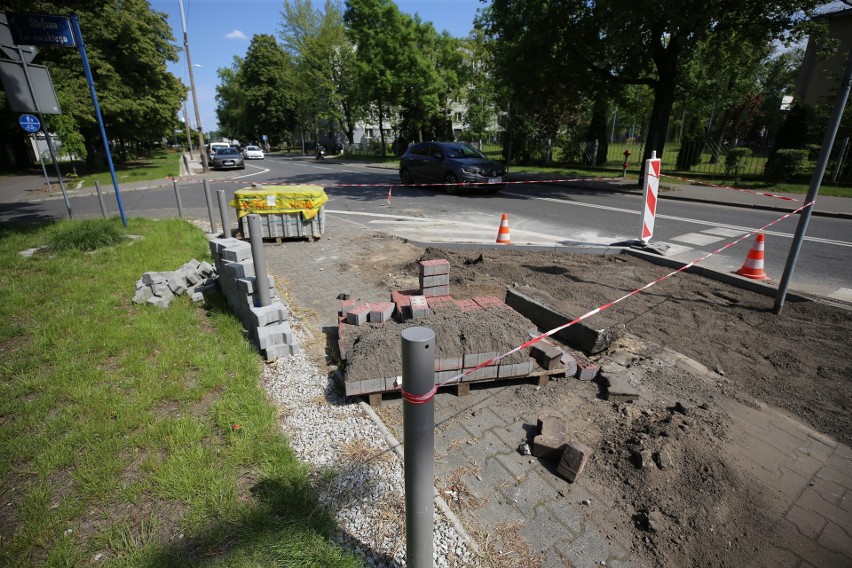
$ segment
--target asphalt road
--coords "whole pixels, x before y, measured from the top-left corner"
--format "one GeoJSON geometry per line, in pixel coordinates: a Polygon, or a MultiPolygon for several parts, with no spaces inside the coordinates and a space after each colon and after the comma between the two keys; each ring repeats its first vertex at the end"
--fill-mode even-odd
{"type": "MultiPolygon", "coordinates": [[[[508,214],[512,244],[588,246],[605,245],[638,238],[641,222],[641,196],[543,184],[510,185],[497,195],[470,193],[447,195],[439,188],[390,186],[399,182],[396,171],[330,160],[273,156],[260,161],[250,161],[245,171],[222,173],[231,179],[211,183],[216,208],[215,190],[224,190],[229,201],[234,191],[254,183],[310,183],[324,186],[330,199],[325,209],[331,223],[338,217],[418,242],[454,242],[495,243],[502,213],[508,214]]],[[[779,212],[661,199],[657,213],[654,241],[671,245],[669,256],[682,261],[692,261],[783,216],[779,212]]],[[[852,302],[852,221],[813,216],[799,258],[791,289],[852,302]]],[[[170,182],[159,188],[121,191],[126,216],[168,217],[177,215],[175,194],[170,182]]],[[[792,216],[766,229],[765,270],[777,283],[781,276],[798,219],[792,216]]],[[[64,200],[54,199],[33,203],[7,203],[0,205],[0,220],[67,217],[64,200]]],[[[755,239],[751,237],[702,261],[702,265],[725,271],[738,270],[755,239]]],[[[184,215],[207,219],[208,213],[201,182],[179,184],[184,215]]],[[[101,215],[96,196],[73,196],[70,201],[76,218],[101,215]]],[[[111,191],[104,199],[110,214],[118,211],[111,191]]]]}

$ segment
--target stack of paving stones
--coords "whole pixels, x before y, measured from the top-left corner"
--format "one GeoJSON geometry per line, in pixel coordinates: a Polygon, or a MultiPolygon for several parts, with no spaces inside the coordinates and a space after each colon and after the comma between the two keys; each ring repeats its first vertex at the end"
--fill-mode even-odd
{"type": "Polygon", "coordinates": [[[146,272],[136,283],[136,292],[132,300],[136,304],[147,303],[164,309],[168,307],[176,296],[188,294],[193,302],[203,301],[204,295],[214,289],[216,277],[214,267],[207,263],[193,259],[183,265],[175,271],[167,272],[146,272]]]}
{"type": "Polygon", "coordinates": [[[566,421],[560,418],[545,414],[538,416],[537,428],[539,433],[533,440],[532,454],[546,461],[558,463],[557,473],[562,476],[570,482],[574,482],[582,472],[591,453],[591,449],[584,444],[570,437],[569,427],[566,421]]]}
{"type": "MultiPolygon", "coordinates": [[[[387,303],[368,303],[360,304],[343,294],[338,314],[338,343],[340,355],[344,361],[347,357],[345,337],[352,327],[370,324],[381,324],[393,320],[400,323],[426,318],[433,314],[456,314],[480,310],[513,310],[504,301],[492,296],[461,300],[453,299],[449,294],[449,261],[441,259],[420,262],[420,286],[419,290],[391,291],[391,301],[387,303]]],[[[466,383],[487,380],[524,377],[533,372],[534,364],[530,358],[520,361],[515,357],[500,361],[491,361],[500,354],[496,352],[461,353],[435,358],[435,383],[443,383],[463,373],[468,373],[461,380],[466,383]],[[477,369],[472,370],[484,363],[489,363],[477,369]]],[[[359,395],[398,389],[401,381],[401,376],[345,382],[346,396],[359,395]]],[[[549,362],[546,370],[570,369],[572,376],[576,371],[577,365],[570,356],[560,351],[556,361],[549,362]],[[566,356],[570,362],[570,366],[563,361],[566,356]]]]}
{"type": "Polygon", "coordinates": [[[210,236],[209,241],[210,250],[219,276],[217,280],[232,312],[238,316],[265,360],[274,361],[284,356],[298,353],[300,349],[288,322],[289,316],[288,310],[281,301],[272,277],[268,275],[270,304],[266,306],[261,306],[256,283],[256,277],[250,243],[233,238],[220,238],[210,236]]]}

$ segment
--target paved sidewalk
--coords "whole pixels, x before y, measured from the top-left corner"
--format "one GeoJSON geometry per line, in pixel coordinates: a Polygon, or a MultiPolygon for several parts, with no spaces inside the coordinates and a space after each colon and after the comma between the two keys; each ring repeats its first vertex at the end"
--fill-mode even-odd
{"type": "MultiPolygon", "coordinates": [[[[482,543],[488,540],[492,553],[504,545],[543,558],[543,567],[582,566],[639,567],[645,564],[632,550],[633,542],[620,542],[615,527],[623,524],[623,512],[613,500],[582,479],[569,485],[530,456],[521,455],[517,450],[542,408],[532,404],[527,413],[518,413],[517,396],[537,387],[528,383],[493,383],[462,398],[442,391],[436,397],[436,483],[440,493],[459,491],[476,503],[476,507],[454,508],[469,532],[482,543]]],[[[731,414],[729,456],[773,494],[771,518],[796,527],[801,538],[776,552],[789,560],[782,567],[838,567],[852,565],[852,450],[772,408],[751,408],[732,401],[727,411],[731,414]]],[[[304,310],[303,315],[319,342],[323,341],[322,329],[336,323],[337,295],[344,292],[361,301],[387,301],[390,290],[369,285],[351,268],[376,251],[370,240],[385,238],[369,230],[367,226],[339,215],[327,214],[327,233],[317,242],[288,241],[280,245],[266,244],[268,270],[281,280],[291,300],[304,310]]],[[[717,375],[684,356],[669,351],[666,362],[697,378],[715,381],[717,375]]],[[[390,399],[377,413],[397,438],[402,440],[401,399],[390,399]]],[[[599,400],[590,384],[576,381],[577,406],[593,410],[610,403],[599,400]]],[[[324,343],[313,346],[320,353],[324,343]]]]}

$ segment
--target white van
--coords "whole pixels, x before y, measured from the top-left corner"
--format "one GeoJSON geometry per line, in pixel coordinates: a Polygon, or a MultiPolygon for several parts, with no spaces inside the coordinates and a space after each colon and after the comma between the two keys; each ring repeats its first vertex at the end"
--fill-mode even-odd
{"type": "Polygon", "coordinates": [[[228,148],[231,146],[227,143],[221,142],[212,142],[207,145],[207,153],[208,157],[212,158],[216,153],[217,149],[222,148],[228,148]]]}

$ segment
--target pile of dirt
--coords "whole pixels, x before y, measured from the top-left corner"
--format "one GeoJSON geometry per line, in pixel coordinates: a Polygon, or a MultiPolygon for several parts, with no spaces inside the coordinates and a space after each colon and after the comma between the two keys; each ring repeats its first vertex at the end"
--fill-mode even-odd
{"type": "MultiPolygon", "coordinates": [[[[628,333],[595,360],[612,360],[616,351],[629,352],[642,399],[633,405],[604,402],[596,384],[557,379],[538,389],[520,387],[495,394],[491,401],[509,415],[526,416],[556,408],[594,451],[583,481],[614,504],[615,514],[589,506],[592,520],[606,519],[634,550],[656,565],[790,565],[796,561],[790,550],[807,550],[811,543],[784,519],[778,500],[732,462],[726,451],[731,400],[756,408],[764,404],[785,410],[816,429],[848,445],[852,440],[852,312],[826,303],[788,300],[780,317],[772,314],[773,299],[699,276],[682,272],[620,303],[605,313],[612,322],[624,325],[628,333]],[[673,362],[671,353],[684,354],[710,370],[698,373],[673,362]]],[[[510,250],[422,250],[397,241],[394,255],[387,254],[388,242],[382,242],[383,260],[360,275],[380,287],[410,282],[417,277],[417,260],[449,259],[452,295],[458,299],[490,295],[502,297],[509,286],[531,286],[591,311],[672,271],[628,255],[595,256],[574,254],[517,252],[510,250]]],[[[380,413],[393,431],[400,417],[390,411],[380,413]]],[[[456,502],[460,516],[477,505],[462,498],[456,502]]]]}
{"type": "MultiPolygon", "coordinates": [[[[345,381],[353,381],[400,376],[402,372],[400,334],[404,329],[417,326],[427,327],[435,331],[435,359],[458,357],[468,354],[492,353],[498,355],[505,353],[530,339],[529,330],[536,327],[531,321],[507,307],[473,310],[468,312],[452,311],[433,313],[427,317],[402,323],[392,322],[354,327],[348,327],[343,336],[343,351],[346,355],[345,381]]],[[[529,349],[523,349],[501,359],[499,364],[512,364],[529,360],[529,349]]]]}

